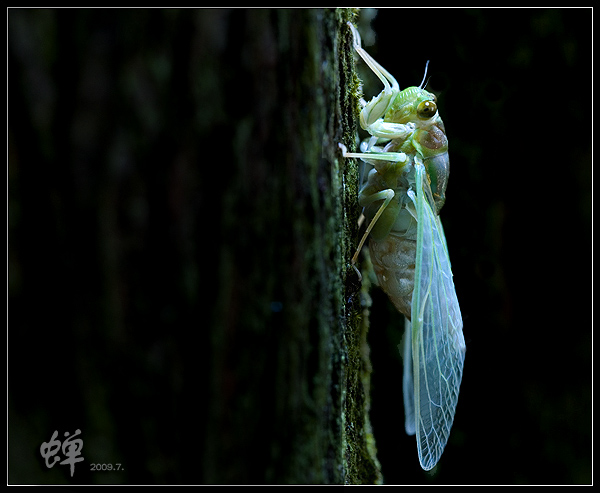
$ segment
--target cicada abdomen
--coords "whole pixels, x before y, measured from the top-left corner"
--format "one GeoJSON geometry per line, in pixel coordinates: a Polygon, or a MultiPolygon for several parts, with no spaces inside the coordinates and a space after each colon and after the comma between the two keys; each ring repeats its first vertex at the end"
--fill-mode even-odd
{"type": "Polygon", "coordinates": [[[369,243],[369,250],[373,267],[378,279],[379,284],[386,293],[396,308],[409,319],[411,318],[411,306],[414,283],[416,241],[390,232],[387,237],[379,241],[371,239],[369,243]]]}

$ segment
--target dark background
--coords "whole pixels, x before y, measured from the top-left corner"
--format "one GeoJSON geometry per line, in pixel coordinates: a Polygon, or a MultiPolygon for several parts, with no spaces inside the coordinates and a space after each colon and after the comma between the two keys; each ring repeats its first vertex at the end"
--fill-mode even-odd
{"type": "MultiPolygon", "coordinates": [[[[372,25],[377,37],[369,52],[397,78],[401,89],[421,82],[426,59],[430,59],[428,89],[436,93],[448,136],[451,167],[446,203],[441,213],[463,317],[467,349],[461,393],[449,443],[433,477],[419,470],[414,439],[404,436],[401,394],[401,362],[396,346],[400,341],[403,325],[383,293],[375,291],[370,334],[373,367],[372,420],[385,482],[414,483],[585,483],[591,481],[591,121],[591,10],[583,9],[385,10],[380,10],[372,25]]],[[[382,89],[374,82],[368,97],[382,89]]]]}
{"type": "MultiPolygon", "coordinates": [[[[158,423],[207,420],[205,407],[192,391],[209,383],[182,381],[182,374],[204,374],[208,363],[197,356],[211,341],[191,328],[216,323],[196,301],[206,287],[195,275],[197,251],[211,252],[203,225],[185,214],[191,208],[205,210],[211,226],[219,213],[194,188],[213,168],[227,169],[222,161],[206,163],[206,170],[189,169],[187,163],[206,157],[197,153],[197,138],[202,139],[202,149],[219,148],[221,128],[205,128],[206,121],[219,121],[219,115],[197,115],[185,73],[178,71],[193,54],[199,25],[211,38],[218,38],[218,24],[187,21],[175,12],[131,12],[114,17],[103,10],[49,14],[39,11],[9,22],[9,435],[9,471],[14,479],[36,482],[65,482],[65,466],[47,471],[38,454],[34,477],[30,468],[32,454],[54,429],[87,431],[85,445],[97,462],[127,462],[130,476],[103,476],[107,482],[194,482],[203,477],[196,453],[203,437],[196,427],[160,427],[158,423]],[[101,74],[131,59],[118,82],[119,91],[107,91],[101,74]],[[144,147],[127,129],[140,128],[163,145],[144,147]],[[32,33],[58,41],[48,45],[31,38],[32,33]],[[123,127],[111,128],[117,116],[125,115],[123,127]],[[135,162],[153,163],[142,174],[135,162]],[[73,64],[86,51],[86,66],[73,64]],[[122,258],[109,257],[110,251],[121,251],[122,258]]],[[[402,363],[397,348],[404,323],[380,290],[374,288],[370,340],[373,369],[371,419],[386,483],[591,483],[591,61],[591,9],[393,9],[380,11],[372,24],[377,43],[366,49],[398,79],[401,87],[420,84],[426,60],[430,59],[428,89],[437,94],[448,137],[452,171],[442,215],[463,316],[467,353],[456,419],[446,451],[433,475],[423,472],[418,465],[415,440],[404,435],[401,382],[402,363]]],[[[240,44],[224,38],[224,59],[235,60],[240,44]]],[[[214,81],[199,79],[202,98],[215,94],[214,81]]],[[[381,89],[367,81],[365,92],[369,99],[381,89]]],[[[207,261],[203,272],[210,274],[220,267],[207,261]]],[[[239,112],[236,100],[226,108],[239,112]]],[[[80,481],[99,481],[91,474],[80,481]]]]}

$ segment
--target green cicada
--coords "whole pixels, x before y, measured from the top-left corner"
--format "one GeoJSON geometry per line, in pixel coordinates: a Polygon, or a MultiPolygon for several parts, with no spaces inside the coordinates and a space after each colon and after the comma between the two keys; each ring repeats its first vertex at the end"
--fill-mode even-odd
{"type": "Polygon", "coordinates": [[[449,173],[448,144],[443,123],[437,111],[436,97],[423,88],[425,77],[419,87],[410,87],[400,91],[397,81],[362,48],[359,32],[348,22],[353,34],[355,50],[384,84],[384,90],[369,102],[363,101],[359,124],[373,136],[362,143],[360,153],[350,153],[340,144],[344,157],[358,158],[373,166],[359,195],[359,201],[369,222],[367,229],[352,260],[354,264],[365,240],[370,235],[369,251],[380,284],[398,310],[406,317],[403,388],[406,433],[416,435],[419,460],[423,469],[430,470],[437,464],[448,440],[457,404],[466,348],[462,331],[462,318],[455,290],[446,241],[439,215],[444,202],[449,173]]]}

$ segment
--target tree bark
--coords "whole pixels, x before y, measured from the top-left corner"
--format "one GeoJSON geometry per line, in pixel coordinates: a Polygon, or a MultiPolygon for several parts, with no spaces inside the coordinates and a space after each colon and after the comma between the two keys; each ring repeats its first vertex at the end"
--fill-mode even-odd
{"type": "Polygon", "coordinates": [[[9,11],[9,482],[226,483],[372,483],[382,481],[368,420],[369,361],[359,279],[348,264],[357,243],[357,174],[355,166],[340,159],[337,142],[355,142],[357,79],[354,73],[351,38],[346,22],[355,15],[348,9],[324,10],[15,10],[9,11]],[[39,456],[39,447],[55,430],[71,432],[82,429],[84,465],[70,479],[67,467],[47,469],[39,456]],[[123,471],[90,472],[89,463],[122,463],[123,471]]]}

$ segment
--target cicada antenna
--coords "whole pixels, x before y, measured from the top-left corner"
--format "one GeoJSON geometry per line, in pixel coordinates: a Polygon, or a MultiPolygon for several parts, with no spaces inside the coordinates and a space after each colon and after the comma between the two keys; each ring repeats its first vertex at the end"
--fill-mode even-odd
{"type": "Polygon", "coordinates": [[[419,89],[424,89],[426,86],[428,82],[428,79],[426,84],[425,80],[426,82],[427,73],[429,62],[429,60],[427,60],[425,68],[425,71],[423,79],[420,85],[419,84],[419,89]]]}

